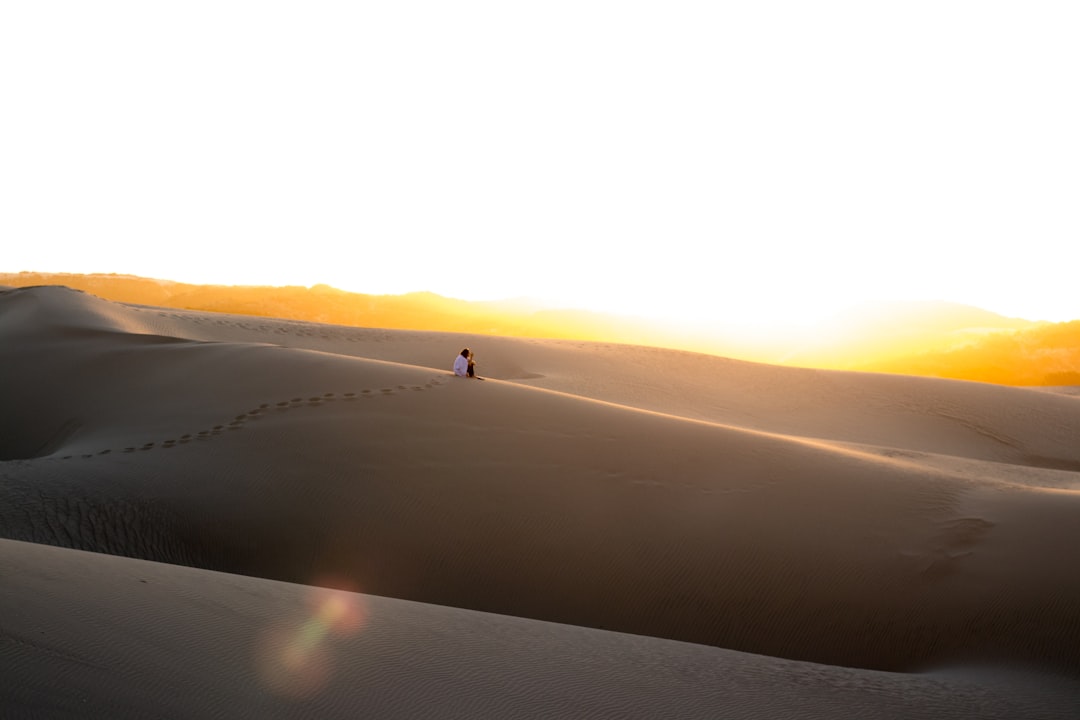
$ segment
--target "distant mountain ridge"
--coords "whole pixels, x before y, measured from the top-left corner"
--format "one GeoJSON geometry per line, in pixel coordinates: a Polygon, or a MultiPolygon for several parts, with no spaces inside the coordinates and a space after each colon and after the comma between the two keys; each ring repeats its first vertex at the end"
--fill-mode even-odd
{"type": "Polygon", "coordinates": [[[1037,327],[1040,323],[1023,319],[1006,317],[974,306],[947,301],[912,301],[908,302],[878,302],[866,303],[835,315],[816,329],[815,333],[786,357],[788,363],[855,369],[890,358],[950,351],[978,342],[989,334],[1025,330],[1037,327]]]}
{"type": "Polygon", "coordinates": [[[118,302],[376,328],[457,332],[507,336],[555,338],[658,346],[775,364],[933,376],[1016,385],[1080,385],[1080,322],[1048,323],[1010,318],[976,307],[944,301],[871,303],[837,315],[813,329],[787,332],[780,336],[748,338],[726,328],[673,329],[658,321],[575,309],[549,309],[524,299],[478,302],[447,298],[427,291],[398,295],[370,295],[344,291],[322,284],[306,287],[196,285],[128,275],[19,272],[0,274],[0,286],[63,285],[118,302]]]}

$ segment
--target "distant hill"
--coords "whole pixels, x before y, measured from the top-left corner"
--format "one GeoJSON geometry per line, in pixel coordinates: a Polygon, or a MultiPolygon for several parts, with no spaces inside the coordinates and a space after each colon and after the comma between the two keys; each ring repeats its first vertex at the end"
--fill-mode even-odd
{"type": "Polygon", "coordinates": [[[186,309],[293,319],[365,327],[444,331],[506,336],[572,339],[668,347],[763,362],[821,368],[898,373],[972,380],[1015,385],[1080,385],[1080,322],[1040,323],[1002,316],[973,306],[941,302],[874,303],[840,314],[813,330],[750,338],[725,328],[673,329],[659,322],[613,314],[571,309],[544,309],[526,301],[472,302],[421,292],[398,295],[370,295],[343,291],[326,285],[284,287],[195,285],[122,274],[0,273],[0,286],[63,285],[118,302],[186,309]]]}
{"type": "Polygon", "coordinates": [[[793,364],[850,369],[862,368],[870,364],[898,358],[945,352],[972,345],[995,333],[1030,329],[1039,326],[1036,322],[1003,316],[983,309],[963,304],[939,301],[866,303],[834,316],[818,328],[812,336],[791,350],[785,361],[793,364]]]}
{"type": "Polygon", "coordinates": [[[832,319],[813,341],[794,350],[785,360],[788,364],[972,380],[1001,384],[1039,386],[1080,385],[1080,321],[1057,323],[1038,322],[1006,317],[972,306],[942,302],[871,303],[832,319]]]}
{"type": "Polygon", "coordinates": [[[1080,320],[1061,323],[1046,323],[1013,332],[996,332],[973,338],[953,348],[884,358],[861,365],[858,369],[970,380],[1013,385],[1050,386],[1080,385],[1080,320]]]}

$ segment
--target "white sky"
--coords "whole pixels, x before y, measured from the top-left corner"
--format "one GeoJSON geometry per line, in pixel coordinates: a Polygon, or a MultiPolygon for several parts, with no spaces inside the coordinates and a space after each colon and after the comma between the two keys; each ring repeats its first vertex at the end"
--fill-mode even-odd
{"type": "Polygon", "coordinates": [[[291,2],[28,1],[0,3],[0,271],[119,272],[186,281],[237,284],[329,284],[356,292],[391,293],[426,290],[470,300],[532,295],[572,306],[696,319],[814,317],[837,306],[865,299],[947,299],[1033,319],[1080,319],[1080,5],[1074,1],[740,2],[291,2]]]}

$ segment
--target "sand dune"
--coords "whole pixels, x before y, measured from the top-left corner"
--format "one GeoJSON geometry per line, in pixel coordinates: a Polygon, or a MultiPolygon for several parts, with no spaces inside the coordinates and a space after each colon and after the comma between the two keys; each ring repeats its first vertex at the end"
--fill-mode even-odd
{"type": "Polygon", "coordinates": [[[1075,696],[1064,679],[990,668],[898,674],[817,665],[715,648],[364,595],[320,592],[309,587],[11,541],[0,541],[0,556],[6,575],[0,594],[0,614],[5,620],[0,652],[5,681],[0,696],[5,717],[107,717],[116,719],[158,717],[358,718],[668,718],[904,718],[910,720],[949,718],[1073,718],[1075,696]]]}
{"type": "MultiPolygon", "coordinates": [[[[22,623],[0,619],[12,668],[28,657],[46,674],[66,662],[46,646],[26,645],[30,625],[58,634],[97,670],[75,673],[78,688],[97,676],[118,694],[123,671],[146,643],[163,686],[210,685],[230,703],[253,700],[217,676],[170,678],[169,667],[200,655],[230,652],[229,632],[185,635],[185,628],[237,618],[233,638],[297,604],[309,585],[349,587],[383,617],[345,644],[342,674],[362,673],[373,694],[339,684],[317,696],[340,713],[409,695],[448,661],[430,637],[474,638],[462,655],[473,670],[443,697],[454,712],[401,712],[400,717],[632,716],[647,717],[864,717],[871,706],[883,717],[1063,717],[1080,699],[1080,578],[1071,571],[1080,542],[1080,400],[1076,396],[954,381],[782,368],[681,352],[613,345],[352,328],[124,305],[56,286],[0,294],[0,536],[74,551],[4,542],[5,565],[19,582],[5,586],[7,607],[35,607],[22,623]],[[429,666],[364,668],[366,639],[377,624],[383,642],[434,655],[429,666]],[[185,599],[122,596],[104,577],[151,572],[176,588],[200,587],[185,599]],[[116,648],[90,650],[100,617],[125,617],[129,606],[171,617],[167,630],[143,622],[117,632],[116,648]],[[487,383],[453,378],[446,369],[464,344],[474,348],[487,383]],[[566,690],[567,655],[585,662],[597,673],[566,690]],[[528,697],[534,711],[506,710],[528,697]],[[518,689],[500,695],[499,681],[518,689]]],[[[3,701],[23,710],[50,701],[43,674],[21,670],[25,691],[7,690],[3,701]]],[[[133,717],[155,697],[111,696],[133,717]]]]}

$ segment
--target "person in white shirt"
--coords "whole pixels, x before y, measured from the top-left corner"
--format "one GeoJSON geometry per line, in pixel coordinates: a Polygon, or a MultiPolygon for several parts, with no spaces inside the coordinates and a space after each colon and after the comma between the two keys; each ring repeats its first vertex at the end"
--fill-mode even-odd
{"type": "Polygon", "coordinates": [[[470,370],[470,362],[471,352],[468,348],[464,348],[461,352],[455,359],[453,368],[455,376],[463,377],[467,377],[471,375],[470,370]]]}

